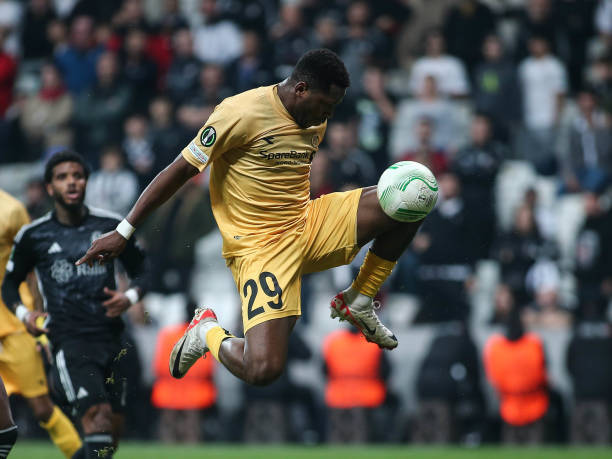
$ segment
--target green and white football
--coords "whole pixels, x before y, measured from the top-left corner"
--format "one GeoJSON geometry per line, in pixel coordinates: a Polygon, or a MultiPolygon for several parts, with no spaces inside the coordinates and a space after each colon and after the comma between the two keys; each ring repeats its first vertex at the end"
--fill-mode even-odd
{"type": "Polygon", "coordinates": [[[412,222],[420,220],[427,216],[436,204],[438,193],[438,186],[435,176],[426,166],[414,161],[402,161],[389,166],[381,176],[378,183],[377,194],[382,209],[389,217],[402,222],[412,222]]]}

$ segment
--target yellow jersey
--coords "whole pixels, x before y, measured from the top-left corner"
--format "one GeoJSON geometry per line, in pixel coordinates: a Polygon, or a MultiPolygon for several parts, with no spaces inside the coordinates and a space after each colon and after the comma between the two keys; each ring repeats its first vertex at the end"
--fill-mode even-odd
{"type": "Polygon", "coordinates": [[[304,129],[299,127],[283,105],[278,95],[277,85],[254,89],[226,99],[218,105],[198,134],[182,151],[182,157],[201,171],[210,165],[210,192],[212,209],[223,238],[223,257],[228,258],[249,254],[277,238],[286,231],[300,231],[304,228],[310,195],[310,165],[325,132],[326,123],[304,129]]]}
{"type": "MultiPolygon", "coordinates": [[[[14,237],[22,226],[29,223],[30,221],[27,211],[22,203],[7,193],[0,189],[0,225],[0,280],[4,279],[5,269],[12,249],[14,237]]],[[[0,297],[0,338],[13,333],[25,331],[25,326],[17,318],[6,306],[0,297]]],[[[26,283],[21,283],[20,290],[21,299],[28,308],[32,309],[33,305],[33,300],[26,283]]]]}

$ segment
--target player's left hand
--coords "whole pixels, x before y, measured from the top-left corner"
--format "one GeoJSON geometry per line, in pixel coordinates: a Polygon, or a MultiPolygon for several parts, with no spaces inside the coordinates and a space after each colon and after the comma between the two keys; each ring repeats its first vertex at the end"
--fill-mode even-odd
{"type": "Polygon", "coordinates": [[[107,310],[106,317],[115,317],[119,316],[131,306],[130,300],[126,297],[124,293],[120,291],[110,289],[106,287],[104,289],[104,293],[110,297],[110,298],[103,302],[102,304],[107,310]]]}

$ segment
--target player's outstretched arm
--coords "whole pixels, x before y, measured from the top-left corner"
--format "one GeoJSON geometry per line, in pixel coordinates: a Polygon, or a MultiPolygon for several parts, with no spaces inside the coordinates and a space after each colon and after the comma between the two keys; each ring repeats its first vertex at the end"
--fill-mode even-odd
{"type": "Polygon", "coordinates": [[[86,254],[76,262],[76,266],[85,263],[91,266],[96,262],[104,263],[116,257],[122,252],[126,245],[129,237],[137,226],[153,211],[165,202],[185,183],[191,178],[199,173],[198,169],[187,162],[180,154],[175,160],[155,177],[142,193],[124,220],[120,223],[116,229],[103,235],[93,242],[86,254]]]}

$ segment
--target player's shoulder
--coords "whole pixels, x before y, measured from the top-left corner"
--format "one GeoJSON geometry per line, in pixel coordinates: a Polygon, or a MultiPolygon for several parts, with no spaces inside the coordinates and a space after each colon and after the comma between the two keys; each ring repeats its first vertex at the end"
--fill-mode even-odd
{"type": "Polygon", "coordinates": [[[112,220],[114,224],[119,222],[124,218],[120,214],[104,209],[96,207],[88,206],[89,214],[90,218],[97,219],[107,221],[112,220]]]}
{"type": "Polygon", "coordinates": [[[17,243],[27,234],[31,234],[37,231],[44,229],[45,226],[51,223],[52,219],[52,213],[51,211],[27,224],[23,225],[15,237],[15,242],[17,243]]]}
{"type": "Polygon", "coordinates": [[[272,86],[264,86],[245,91],[236,95],[228,97],[221,102],[220,107],[225,107],[233,109],[231,110],[236,110],[240,113],[248,109],[250,111],[254,109],[253,105],[257,105],[262,103],[266,103],[268,99],[268,95],[272,89],[272,86]]]}

